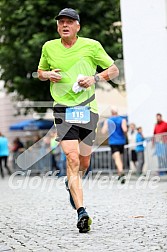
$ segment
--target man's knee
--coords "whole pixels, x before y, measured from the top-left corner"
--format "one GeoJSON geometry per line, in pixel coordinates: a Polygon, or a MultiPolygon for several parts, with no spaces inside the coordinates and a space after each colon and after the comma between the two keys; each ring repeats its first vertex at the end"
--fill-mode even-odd
{"type": "Polygon", "coordinates": [[[71,168],[72,167],[79,167],[80,162],[79,159],[79,153],[78,155],[77,151],[73,151],[66,154],[66,155],[68,162],[71,168]]]}

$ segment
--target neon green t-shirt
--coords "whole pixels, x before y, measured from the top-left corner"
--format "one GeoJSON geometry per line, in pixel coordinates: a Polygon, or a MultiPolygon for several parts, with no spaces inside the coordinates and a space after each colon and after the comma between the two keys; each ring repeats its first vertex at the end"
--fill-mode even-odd
{"type": "MultiPolygon", "coordinates": [[[[86,76],[93,76],[96,72],[97,65],[104,69],[110,67],[114,62],[110,56],[106,53],[101,44],[97,41],[91,39],[79,37],[75,43],[71,48],[67,48],[63,46],[60,39],[56,39],[49,41],[44,44],[42,49],[42,53],[39,64],[38,69],[47,71],[55,69],[61,69],[60,73],[62,77],[60,81],[56,83],[50,82],[50,91],[53,98],[56,104],[57,103],[68,106],[76,106],[91,97],[95,92],[95,84],[85,90],[78,93],[75,93],[72,89],[73,84],[77,81],[77,78],[79,74],[86,76]]],[[[88,104],[91,108],[91,111],[97,113],[97,105],[95,100],[94,100],[88,104]]]]}

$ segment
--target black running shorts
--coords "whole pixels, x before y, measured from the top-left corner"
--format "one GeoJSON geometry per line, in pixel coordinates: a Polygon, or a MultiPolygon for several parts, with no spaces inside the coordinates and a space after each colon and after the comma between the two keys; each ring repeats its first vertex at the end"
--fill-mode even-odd
{"type": "Polygon", "coordinates": [[[111,151],[113,155],[115,152],[118,152],[122,154],[124,153],[124,145],[110,145],[111,151]]]}
{"type": "Polygon", "coordinates": [[[90,111],[90,122],[85,124],[69,123],[65,121],[65,111],[67,107],[65,107],[61,105],[59,107],[58,103],[53,109],[54,113],[54,120],[56,127],[58,136],[57,141],[66,140],[80,140],[84,142],[86,144],[90,146],[92,146],[96,136],[96,132],[97,124],[99,118],[98,114],[94,113],[90,111]]]}

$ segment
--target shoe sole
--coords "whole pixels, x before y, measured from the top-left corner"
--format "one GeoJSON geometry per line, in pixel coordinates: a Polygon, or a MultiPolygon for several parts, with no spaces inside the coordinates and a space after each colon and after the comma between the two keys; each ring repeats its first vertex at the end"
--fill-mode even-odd
{"type": "Polygon", "coordinates": [[[80,233],[86,233],[90,231],[90,226],[92,223],[92,221],[90,217],[88,216],[85,216],[81,217],[82,218],[78,221],[77,225],[77,229],[78,228],[80,233]]]}
{"type": "Polygon", "coordinates": [[[126,179],[123,178],[121,181],[121,184],[125,184],[126,180],[126,179]]]}
{"type": "Polygon", "coordinates": [[[119,180],[121,184],[123,184],[127,181],[126,180],[125,176],[120,176],[122,177],[118,177],[118,182],[119,180]]]}

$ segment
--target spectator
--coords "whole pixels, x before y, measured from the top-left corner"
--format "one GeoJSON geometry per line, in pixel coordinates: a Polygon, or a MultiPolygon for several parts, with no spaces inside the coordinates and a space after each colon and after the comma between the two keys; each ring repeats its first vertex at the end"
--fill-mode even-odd
{"type": "Polygon", "coordinates": [[[129,149],[131,168],[132,171],[136,171],[137,167],[137,155],[135,150],[136,144],[136,138],[137,132],[136,127],[134,123],[132,123],[129,125],[129,129],[127,134],[128,140],[128,144],[130,145],[129,149]]]}
{"type": "Polygon", "coordinates": [[[13,142],[13,145],[11,149],[13,152],[22,152],[24,150],[24,146],[22,142],[21,142],[19,137],[16,137],[13,142]]]}
{"type": "Polygon", "coordinates": [[[127,132],[127,126],[126,119],[125,119],[118,115],[118,112],[116,108],[113,108],[111,111],[112,116],[106,120],[105,120],[102,128],[102,132],[103,134],[107,132],[108,130],[108,136],[109,136],[108,140],[108,144],[110,145],[112,153],[112,155],[116,165],[119,177],[117,178],[122,182],[120,183],[125,183],[125,178],[123,170],[123,160],[122,162],[123,156],[122,158],[124,151],[124,146],[126,143],[126,139],[125,135],[127,132]]]}
{"type": "Polygon", "coordinates": [[[16,170],[21,168],[17,165],[16,158],[17,160],[17,158],[20,154],[21,153],[24,151],[24,147],[22,142],[21,142],[19,137],[16,137],[13,141],[12,148],[11,146],[11,150],[13,153],[13,169],[16,170]]]}
{"type": "Polygon", "coordinates": [[[37,134],[37,136],[36,134],[33,138],[33,144],[39,145],[38,144],[40,143],[41,137],[41,136],[37,134]]]}
{"type": "Polygon", "coordinates": [[[59,143],[55,140],[57,137],[57,132],[53,132],[52,131],[50,140],[51,156],[51,169],[53,173],[55,170],[59,170],[60,173],[60,167],[59,169],[58,163],[60,160],[61,150],[59,145],[58,145],[59,143]]]}
{"type": "MultiPolygon", "coordinates": [[[[162,114],[158,113],[156,115],[156,120],[157,120],[156,124],[154,128],[154,136],[153,143],[155,146],[155,154],[156,154],[158,159],[158,163],[159,169],[167,168],[167,134],[163,134],[163,133],[167,133],[167,122],[163,121],[162,116],[162,114]]],[[[160,173],[161,175],[161,170],[160,173]]],[[[163,174],[163,171],[162,172],[163,174]]]]}
{"type": "Polygon", "coordinates": [[[0,131],[0,167],[1,177],[4,178],[3,163],[4,161],[4,167],[7,169],[8,175],[11,175],[11,172],[8,166],[7,161],[8,163],[9,149],[8,144],[8,140],[5,136],[4,137],[0,131]]]}
{"type": "Polygon", "coordinates": [[[38,142],[35,142],[35,144],[32,149],[36,148],[37,153],[39,153],[39,155],[40,159],[38,163],[39,167],[39,171],[41,175],[43,175],[48,171],[50,170],[51,166],[51,162],[50,145],[50,137],[47,135],[43,135],[38,142]]]}
{"type": "Polygon", "coordinates": [[[142,132],[142,127],[138,127],[137,130],[136,139],[137,147],[136,145],[137,161],[138,161],[137,168],[137,175],[141,175],[143,171],[144,159],[144,149],[143,142],[145,139],[142,132]]]}
{"type": "Polygon", "coordinates": [[[158,113],[157,112],[156,117],[157,122],[154,128],[154,135],[163,133],[167,133],[167,122],[163,121],[162,116],[162,114],[158,113]]]}

